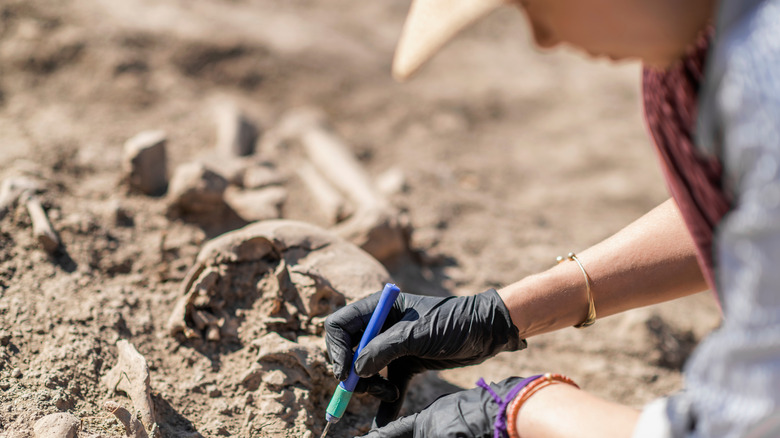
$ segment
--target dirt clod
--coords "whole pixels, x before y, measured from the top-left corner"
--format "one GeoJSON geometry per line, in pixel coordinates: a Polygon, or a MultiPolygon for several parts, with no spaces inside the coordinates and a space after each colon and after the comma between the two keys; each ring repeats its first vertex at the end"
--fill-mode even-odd
{"type": "Polygon", "coordinates": [[[36,438],[76,438],[80,422],[79,418],[67,413],[55,413],[43,417],[35,422],[34,430],[36,438]]]}

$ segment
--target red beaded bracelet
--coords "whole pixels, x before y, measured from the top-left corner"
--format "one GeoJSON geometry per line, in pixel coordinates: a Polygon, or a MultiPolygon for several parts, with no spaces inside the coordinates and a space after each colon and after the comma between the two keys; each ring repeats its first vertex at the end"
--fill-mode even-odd
{"type": "Polygon", "coordinates": [[[560,374],[546,373],[526,385],[510,404],[507,410],[507,417],[508,423],[507,428],[510,438],[520,438],[516,425],[518,412],[524,403],[534,394],[543,388],[555,384],[563,383],[571,385],[579,389],[579,386],[570,378],[560,374]]]}

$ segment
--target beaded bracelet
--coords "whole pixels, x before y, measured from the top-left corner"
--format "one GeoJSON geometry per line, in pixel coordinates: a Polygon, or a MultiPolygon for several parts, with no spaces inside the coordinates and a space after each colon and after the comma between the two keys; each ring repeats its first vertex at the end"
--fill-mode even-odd
{"type": "Polygon", "coordinates": [[[593,296],[591,290],[591,284],[590,279],[583,265],[575,253],[571,252],[564,256],[558,256],[556,259],[559,265],[562,261],[568,260],[575,261],[584,275],[586,287],[588,304],[588,311],[586,319],[573,327],[577,328],[583,328],[588,327],[594,324],[596,320],[596,311],[593,296]]]}
{"type": "Polygon", "coordinates": [[[538,377],[526,385],[511,402],[507,409],[507,430],[510,438],[520,438],[518,433],[516,424],[519,411],[522,406],[530,397],[543,388],[555,384],[569,384],[579,389],[579,386],[570,378],[560,374],[547,373],[538,377]]]}

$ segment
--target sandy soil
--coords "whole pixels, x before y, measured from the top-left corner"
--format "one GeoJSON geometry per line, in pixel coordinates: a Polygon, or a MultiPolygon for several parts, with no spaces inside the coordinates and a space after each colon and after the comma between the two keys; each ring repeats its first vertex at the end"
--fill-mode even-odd
{"type": "MultiPolygon", "coordinates": [[[[50,257],[34,241],[27,211],[19,205],[0,220],[0,436],[31,437],[35,421],[47,414],[66,411],[81,419],[82,436],[123,436],[120,424],[101,409],[108,390],[99,381],[117,361],[116,340],[128,338],[149,363],[154,403],[163,436],[317,436],[323,426],[328,387],[301,412],[283,412],[269,429],[251,419],[269,409],[235,382],[255,358],[249,347],[200,349],[173,338],[165,328],[185,275],[205,241],[239,225],[230,221],[208,227],[167,217],[166,198],[129,194],[120,179],[123,142],[142,130],[161,129],[168,133],[169,170],[214,147],[216,133],[212,110],[215,100],[229,98],[238,103],[265,133],[273,129],[287,112],[303,104],[323,109],[339,134],[373,176],[393,168],[403,170],[408,189],[391,197],[393,204],[407,212],[413,225],[412,246],[422,257],[387,267],[406,292],[470,294],[509,283],[552,265],[556,255],[581,250],[617,231],[668,197],[645,132],[638,98],[639,66],[587,60],[565,49],[542,55],[533,49],[520,14],[507,10],[489,17],[447,48],[412,83],[396,84],[390,78],[388,65],[409,2],[222,0],[159,1],[145,0],[7,0],[0,7],[0,179],[22,172],[46,183],[41,198],[65,249],[50,257]],[[118,207],[130,220],[115,220],[118,207]]],[[[477,366],[424,376],[407,401],[409,409],[421,409],[440,392],[472,386],[479,377],[491,380],[546,371],[565,372],[593,393],[636,406],[681,387],[680,366],[694,344],[719,322],[718,310],[707,293],[676,302],[605,319],[585,331],[570,329],[532,339],[526,351],[501,355],[477,366]]],[[[334,438],[366,430],[372,403],[363,399],[333,431],[334,438]]],[[[324,225],[305,197],[289,196],[284,207],[285,217],[324,225]]],[[[130,408],[129,399],[119,394],[112,399],[130,408]]],[[[262,147],[255,158],[265,160],[262,147]]]]}

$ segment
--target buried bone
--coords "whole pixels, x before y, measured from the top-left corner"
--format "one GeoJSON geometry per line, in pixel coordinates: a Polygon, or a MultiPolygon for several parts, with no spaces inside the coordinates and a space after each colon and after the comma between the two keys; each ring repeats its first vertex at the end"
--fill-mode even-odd
{"type": "Polygon", "coordinates": [[[149,438],[149,435],[141,421],[135,416],[130,413],[127,409],[121,406],[116,401],[108,400],[103,405],[103,409],[112,414],[121,422],[124,427],[126,437],[135,438],[149,438]]]}
{"type": "Polygon", "coordinates": [[[384,267],[359,248],[328,231],[310,224],[288,220],[270,220],[256,223],[222,235],[208,242],[201,251],[183,282],[181,296],[169,318],[168,329],[172,335],[213,340],[238,335],[236,309],[252,307],[255,301],[267,328],[304,333],[316,333],[310,322],[328,314],[350,301],[356,300],[380,289],[389,276],[384,267]]]}
{"type": "MultiPolygon", "coordinates": [[[[109,389],[110,395],[120,391],[128,395],[133,403],[134,408],[147,430],[151,430],[156,423],[156,419],[151,397],[150,377],[148,365],[144,357],[127,340],[118,340],[117,344],[118,354],[117,363],[101,380],[109,389]]],[[[126,429],[129,426],[124,421],[126,429]]]]}
{"type": "MultiPolygon", "coordinates": [[[[299,141],[305,153],[313,165],[328,182],[354,204],[355,213],[341,225],[334,229],[339,235],[356,244],[383,263],[391,262],[395,258],[408,250],[410,233],[408,219],[396,208],[375,188],[370,176],[350,151],[348,146],[327,125],[321,112],[310,109],[303,109],[290,113],[283,122],[281,130],[284,136],[299,141]]],[[[328,201],[337,205],[339,201],[328,201]]],[[[304,177],[313,178],[311,174],[304,177]]]]}
{"type": "Polygon", "coordinates": [[[287,198],[287,190],[281,187],[270,187],[258,189],[242,190],[232,187],[228,187],[224,194],[225,203],[243,219],[248,222],[280,218],[282,214],[282,206],[287,198]]]}
{"type": "Polygon", "coordinates": [[[61,243],[59,237],[50,222],[46,213],[37,197],[29,192],[23,195],[25,205],[27,209],[31,219],[33,230],[33,234],[35,238],[47,253],[52,254],[59,248],[61,243]]]}
{"type": "Polygon", "coordinates": [[[350,214],[349,206],[347,202],[338,190],[334,188],[310,162],[305,162],[296,168],[298,176],[299,176],[330,224],[335,224],[347,218],[350,214]]]}
{"type": "Polygon", "coordinates": [[[0,219],[2,219],[5,215],[15,204],[22,194],[26,192],[38,192],[41,187],[36,181],[23,177],[12,177],[4,180],[0,186],[0,219]]]}

